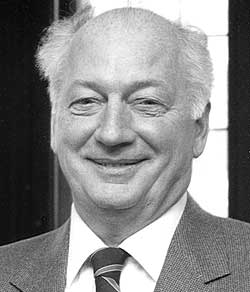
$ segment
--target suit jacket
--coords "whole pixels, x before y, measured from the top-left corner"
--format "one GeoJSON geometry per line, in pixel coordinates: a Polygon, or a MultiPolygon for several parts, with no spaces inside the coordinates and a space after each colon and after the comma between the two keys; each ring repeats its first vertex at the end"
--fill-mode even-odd
{"type": "MultiPolygon", "coordinates": [[[[155,292],[206,292],[250,292],[250,225],[245,223],[230,219],[224,219],[212,216],[201,209],[189,196],[187,205],[172,240],[160,275],[155,288],[155,292]]],[[[40,236],[5,246],[0,248],[0,292],[6,292],[63,292],[65,287],[69,236],[69,220],[63,226],[56,230],[40,236]]]]}

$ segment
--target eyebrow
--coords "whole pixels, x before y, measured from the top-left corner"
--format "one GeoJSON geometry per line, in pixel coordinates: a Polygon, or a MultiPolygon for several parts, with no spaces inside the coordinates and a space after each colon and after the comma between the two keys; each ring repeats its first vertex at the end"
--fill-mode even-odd
{"type": "MultiPolygon", "coordinates": [[[[138,80],[134,81],[126,86],[125,85],[126,90],[124,92],[125,95],[128,96],[133,93],[139,90],[141,90],[150,87],[161,87],[159,86],[169,87],[166,82],[162,81],[164,80],[146,79],[148,80],[138,80]]],[[[71,87],[75,86],[74,85],[83,87],[88,88],[99,93],[100,94],[104,96],[106,96],[105,90],[105,86],[101,85],[97,82],[93,81],[87,81],[78,79],[73,82],[73,83],[71,87]]]]}

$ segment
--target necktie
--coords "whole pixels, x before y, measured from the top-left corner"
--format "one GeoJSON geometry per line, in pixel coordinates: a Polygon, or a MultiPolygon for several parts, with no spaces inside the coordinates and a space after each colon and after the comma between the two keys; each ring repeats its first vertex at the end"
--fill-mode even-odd
{"type": "Polygon", "coordinates": [[[94,253],[91,257],[91,261],[94,272],[96,287],[96,292],[120,292],[119,282],[122,269],[125,261],[128,255],[125,251],[119,248],[104,248],[94,253]]]}

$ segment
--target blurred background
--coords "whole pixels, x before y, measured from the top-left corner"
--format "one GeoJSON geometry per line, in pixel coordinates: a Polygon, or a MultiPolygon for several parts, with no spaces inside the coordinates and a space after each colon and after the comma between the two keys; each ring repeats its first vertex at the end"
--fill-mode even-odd
{"type": "MultiPolygon", "coordinates": [[[[0,150],[0,245],[42,233],[58,227],[65,221],[69,214],[71,202],[69,189],[59,168],[58,163],[50,148],[50,106],[45,81],[40,80],[35,64],[34,57],[39,40],[45,28],[53,21],[68,16],[81,7],[83,0],[1,0],[0,5],[0,64],[1,72],[0,131],[1,135],[0,150]]],[[[95,15],[109,9],[127,6],[147,8],[171,20],[179,20],[185,24],[200,27],[208,36],[208,44],[214,64],[214,85],[211,98],[212,106],[210,118],[210,131],[205,152],[200,158],[194,161],[193,176],[189,190],[192,195],[204,209],[218,216],[231,217],[250,222],[250,84],[249,80],[250,74],[250,2],[243,0],[95,0],[90,3],[95,7],[95,15]]]]}

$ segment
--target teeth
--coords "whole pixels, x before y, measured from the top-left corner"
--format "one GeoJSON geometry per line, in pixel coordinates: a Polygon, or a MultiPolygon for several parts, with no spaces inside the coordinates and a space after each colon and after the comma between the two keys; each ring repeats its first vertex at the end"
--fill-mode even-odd
{"type": "Polygon", "coordinates": [[[103,163],[99,163],[103,166],[108,167],[122,167],[127,166],[132,164],[126,163],[128,164],[121,164],[117,163],[117,164],[103,163]]]}

